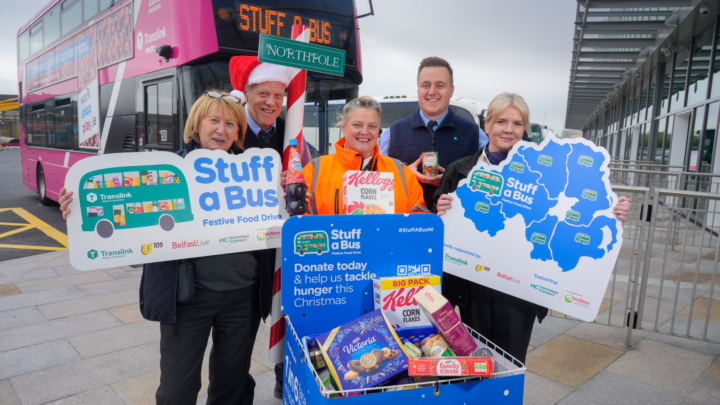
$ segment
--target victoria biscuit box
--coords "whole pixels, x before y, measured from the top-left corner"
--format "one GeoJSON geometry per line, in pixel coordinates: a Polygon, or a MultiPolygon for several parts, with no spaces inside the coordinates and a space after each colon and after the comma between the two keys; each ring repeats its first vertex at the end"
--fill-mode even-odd
{"type": "Polygon", "coordinates": [[[463,324],[451,304],[436,290],[429,285],[424,287],[415,295],[415,299],[435,327],[442,333],[446,340],[458,355],[463,356],[469,356],[478,348],[477,344],[463,324]]]}
{"type": "Polygon", "coordinates": [[[317,341],[328,368],[340,390],[350,390],[368,388],[380,385],[401,373],[406,372],[408,365],[408,358],[398,337],[383,314],[381,310],[375,310],[319,336],[317,341]]]}
{"type": "Polygon", "coordinates": [[[431,285],[440,287],[441,281],[441,277],[436,275],[427,275],[429,276],[406,277],[393,277],[373,278],[374,302],[374,309],[381,309],[394,328],[400,328],[429,325],[430,321],[421,309],[414,297],[424,286],[431,285]]]}
{"type": "Polygon", "coordinates": [[[393,173],[368,171],[347,171],[343,177],[343,197],[344,205],[343,212],[346,214],[395,214],[394,201],[394,177],[393,173]]]}

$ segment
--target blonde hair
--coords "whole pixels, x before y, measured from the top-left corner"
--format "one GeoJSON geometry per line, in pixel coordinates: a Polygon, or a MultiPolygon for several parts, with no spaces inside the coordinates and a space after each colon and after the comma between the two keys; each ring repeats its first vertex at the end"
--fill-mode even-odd
{"type": "Polygon", "coordinates": [[[522,97],[516,94],[507,92],[497,95],[490,103],[487,110],[487,115],[485,119],[485,126],[486,132],[489,132],[497,120],[497,117],[504,112],[507,107],[512,106],[516,108],[520,111],[523,121],[525,132],[529,135],[532,133],[530,127],[530,114],[528,106],[522,97]]]}
{"type": "Polygon", "coordinates": [[[370,96],[361,96],[349,102],[344,106],[342,111],[342,115],[338,117],[338,122],[335,127],[340,127],[346,123],[354,110],[361,108],[365,108],[375,110],[381,118],[382,108],[379,102],[370,96]]]}
{"type": "MultiPolygon", "coordinates": [[[[187,119],[184,131],[184,140],[186,144],[192,140],[200,144],[199,136],[197,129],[200,122],[210,113],[214,110],[216,106],[220,106],[225,114],[229,114],[235,121],[238,128],[238,137],[234,144],[237,147],[242,150],[247,126],[247,119],[243,108],[240,103],[237,103],[227,97],[215,98],[205,94],[197,99],[193,105],[187,119]]],[[[229,95],[228,93],[218,92],[224,95],[229,95]]]]}

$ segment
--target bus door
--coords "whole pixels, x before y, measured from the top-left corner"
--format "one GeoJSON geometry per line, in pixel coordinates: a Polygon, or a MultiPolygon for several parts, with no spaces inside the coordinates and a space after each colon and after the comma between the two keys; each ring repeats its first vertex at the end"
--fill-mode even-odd
{"type": "MultiPolygon", "coordinates": [[[[162,150],[174,152],[182,148],[184,144],[178,136],[177,90],[175,84],[175,76],[157,78],[153,77],[146,80],[136,80],[136,85],[139,94],[136,100],[138,115],[136,122],[137,128],[137,150],[162,150]]],[[[169,72],[165,71],[165,76],[169,72]]]]}

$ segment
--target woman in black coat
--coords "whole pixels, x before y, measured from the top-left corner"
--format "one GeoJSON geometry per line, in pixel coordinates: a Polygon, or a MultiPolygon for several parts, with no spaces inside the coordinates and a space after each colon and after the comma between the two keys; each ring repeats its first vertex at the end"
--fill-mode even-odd
{"type": "MultiPolygon", "coordinates": [[[[541,322],[549,310],[545,308],[521,299],[446,273],[443,285],[444,294],[452,304],[459,305],[462,321],[520,361],[524,364],[535,318],[541,322]]],[[[475,154],[456,161],[447,167],[440,185],[434,196],[437,214],[442,215],[451,208],[453,199],[449,194],[456,190],[460,181],[468,176],[469,171],[482,159],[486,163],[497,165],[507,158],[508,154],[515,144],[521,140],[524,132],[530,133],[529,109],[520,95],[509,93],[502,93],[494,98],[488,107],[485,126],[490,142],[475,154]]],[[[614,212],[617,219],[624,222],[630,208],[630,199],[620,196],[614,212]]]]}

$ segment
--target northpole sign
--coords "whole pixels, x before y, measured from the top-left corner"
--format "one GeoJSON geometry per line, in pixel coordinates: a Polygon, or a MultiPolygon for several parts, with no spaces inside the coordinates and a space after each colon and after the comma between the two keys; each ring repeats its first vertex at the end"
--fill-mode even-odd
{"type": "Polygon", "coordinates": [[[258,56],[259,61],[270,63],[339,76],[343,76],[345,64],[346,52],[344,51],[274,36],[261,33],[260,38],[258,56]]]}

